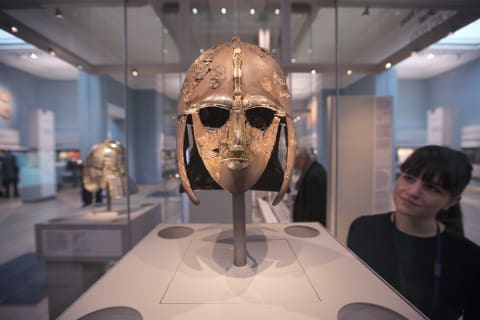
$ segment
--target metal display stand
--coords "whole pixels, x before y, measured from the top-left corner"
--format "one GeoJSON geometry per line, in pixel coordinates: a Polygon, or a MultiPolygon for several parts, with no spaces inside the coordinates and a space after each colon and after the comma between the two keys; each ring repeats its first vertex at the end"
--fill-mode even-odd
{"type": "Polygon", "coordinates": [[[241,193],[237,194],[232,194],[233,204],[233,219],[234,241],[234,266],[244,266],[246,263],[246,242],[245,235],[246,231],[245,210],[245,193],[241,193]]]}

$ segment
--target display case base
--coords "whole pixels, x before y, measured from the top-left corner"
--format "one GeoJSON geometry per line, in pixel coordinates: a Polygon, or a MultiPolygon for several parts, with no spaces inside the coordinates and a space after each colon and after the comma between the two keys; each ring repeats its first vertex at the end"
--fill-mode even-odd
{"type": "Polygon", "coordinates": [[[99,319],[109,313],[123,310],[132,315],[132,319],[274,319],[278,320],[335,319],[390,319],[425,319],[420,313],[373,273],[355,256],[338,242],[319,223],[247,225],[247,265],[237,268],[233,263],[233,234],[231,224],[211,224],[160,225],[153,230],[61,315],[58,319],[99,319]]]}

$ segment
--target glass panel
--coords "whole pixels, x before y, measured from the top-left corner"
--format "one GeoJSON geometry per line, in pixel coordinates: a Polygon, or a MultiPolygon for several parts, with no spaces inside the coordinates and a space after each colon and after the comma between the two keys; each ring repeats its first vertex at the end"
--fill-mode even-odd
{"type": "MultiPolygon", "coordinates": [[[[418,224],[414,216],[419,214],[416,206],[403,206],[401,198],[405,197],[426,200],[425,194],[402,187],[397,177],[400,163],[416,149],[427,144],[443,145],[459,150],[474,136],[475,146],[479,145],[478,124],[480,113],[472,110],[471,105],[477,95],[471,84],[479,79],[480,51],[457,41],[454,46],[445,46],[445,36],[478,19],[480,15],[478,10],[458,10],[453,5],[448,9],[431,7],[411,8],[388,5],[381,7],[339,7],[339,96],[332,98],[330,107],[334,110],[337,140],[334,147],[336,182],[335,216],[337,239],[349,245],[352,250],[428,317],[433,317],[430,301],[422,301],[408,289],[412,287],[427,288],[421,281],[407,278],[413,273],[422,273],[421,262],[406,272],[407,260],[412,259],[414,252],[417,257],[435,253],[435,246],[426,251],[417,240],[421,237],[434,239],[435,234],[417,230],[418,224]],[[373,233],[388,235],[393,231],[393,240],[382,236],[385,242],[380,243],[373,233]],[[403,217],[403,224],[390,223],[391,212],[396,212],[397,222],[403,217]],[[376,228],[359,230],[371,222],[379,223],[376,228]],[[388,247],[389,254],[379,252],[388,247]],[[412,251],[406,249],[406,240],[412,251]],[[355,228],[349,229],[354,221],[355,228]]],[[[437,219],[451,232],[461,233],[478,243],[479,235],[471,227],[479,224],[480,201],[472,199],[477,194],[478,181],[472,180],[464,193],[467,199],[461,202],[462,211],[448,210],[449,219],[444,218],[444,209],[433,213],[432,219],[422,219],[422,225],[435,228],[437,219]]],[[[421,290],[420,296],[429,296],[434,288],[421,290]]],[[[448,302],[440,299],[437,304],[447,308],[448,302]]],[[[441,288],[437,296],[443,294],[441,288]]]]}
{"type": "MultiPolygon", "coordinates": [[[[478,100],[479,65],[478,30],[473,44],[445,41],[431,46],[446,35],[470,23],[478,23],[479,9],[458,9],[455,1],[440,8],[393,6],[392,1],[377,1],[381,6],[365,6],[354,0],[336,9],[332,1],[287,1],[283,0],[249,1],[129,1],[126,12],[122,1],[63,1],[9,1],[0,13],[0,70],[0,150],[14,153],[19,168],[18,199],[12,187],[7,200],[4,188],[0,202],[0,270],[20,270],[10,283],[16,290],[6,290],[7,299],[0,303],[0,314],[13,319],[55,318],[110,267],[143,236],[133,224],[138,216],[147,217],[147,230],[160,223],[179,224],[191,222],[189,212],[193,206],[181,191],[176,158],[177,104],[186,69],[203,50],[239,35],[242,40],[269,48],[285,72],[292,99],[292,110],[298,145],[306,148],[328,170],[330,207],[326,227],[344,243],[351,221],[361,214],[385,212],[391,209],[390,197],[401,156],[433,140],[463,149],[476,164],[476,178],[462,200],[466,236],[479,244],[478,162],[480,110],[474,102],[478,100]],[[107,192],[82,194],[82,165],[93,146],[107,139],[115,140],[127,147],[131,197],[112,200],[112,211],[107,210],[107,192]],[[429,136],[434,109],[450,114],[448,141],[444,135],[429,136]],[[74,229],[93,222],[94,228],[74,229]]],[[[275,193],[255,191],[249,199],[253,222],[290,222],[301,170],[295,172],[288,194],[270,217],[264,214],[257,201],[271,202],[275,193]]],[[[224,201],[230,206],[231,199],[223,196],[209,202],[224,201]]],[[[285,156],[285,143],[279,145],[279,153],[285,156]]]]}
{"type": "MultiPolygon", "coordinates": [[[[31,4],[1,11],[0,25],[6,32],[0,33],[0,154],[0,176],[17,181],[18,197],[12,187],[8,197],[2,185],[0,204],[2,244],[0,250],[0,273],[5,276],[1,280],[6,292],[0,306],[2,316],[13,319],[42,319],[55,318],[129,250],[132,239],[126,193],[122,186],[128,181],[120,175],[125,169],[120,148],[101,149],[100,167],[95,167],[89,183],[85,183],[82,174],[88,165],[86,161],[93,147],[105,140],[117,140],[126,148],[127,106],[123,75],[125,57],[124,10],[122,5],[94,6],[88,3],[75,5],[41,6],[31,4]],[[16,172],[9,155],[16,157],[17,177],[9,175],[16,172]]],[[[141,57],[148,63],[153,63],[147,58],[141,57]]],[[[130,183],[132,192],[135,183],[130,183]]]]}

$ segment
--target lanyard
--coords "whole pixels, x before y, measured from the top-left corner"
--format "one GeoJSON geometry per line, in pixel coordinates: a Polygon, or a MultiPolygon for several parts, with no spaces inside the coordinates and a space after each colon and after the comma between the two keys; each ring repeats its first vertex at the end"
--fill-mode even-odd
{"type": "MultiPolygon", "coordinates": [[[[436,247],[434,267],[434,283],[432,299],[431,312],[432,316],[438,307],[440,286],[441,272],[441,266],[442,244],[442,238],[440,234],[440,227],[437,221],[436,232],[436,247]]],[[[400,260],[399,248],[399,244],[397,232],[395,225],[395,213],[392,214],[393,220],[391,225],[392,227],[392,232],[394,237],[394,241],[397,259],[398,265],[398,269],[401,291],[405,294],[405,277],[402,268],[400,260]]]]}

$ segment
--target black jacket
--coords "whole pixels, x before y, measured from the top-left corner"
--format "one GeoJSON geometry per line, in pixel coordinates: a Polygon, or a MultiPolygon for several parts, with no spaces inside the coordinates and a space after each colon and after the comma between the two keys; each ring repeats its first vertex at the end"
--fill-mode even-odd
{"type": "Polygon", "coordinates": [[[411,236],[403,233],[394,227],[390,219],[390,213],[358,217],[350,227],[347,243],[348,247],[355,253],[385,280],[401,293],[431,319],[457,319],[464,312],[463,320],[480,319],[480,247],[463,237],[446,230],[440,233],[441,241],[441,272],[438,307],[432,315],[431,311],[434,283],[434,263],[438,241],[435,237],[423,238],[411,236]],[[400,274],[402,270],[404,282],[403,289],[400,281],[400,274]]]}
{"type": "Polygon", "coordinates": [[[326,226],[326,208],[327,186],[327,176],[326,171],[321,164],[316,161],[314,161],[297,184],[297,194],[294,202],[293,217],[294,222],[311,221],[317,221],[326,226]]]}

